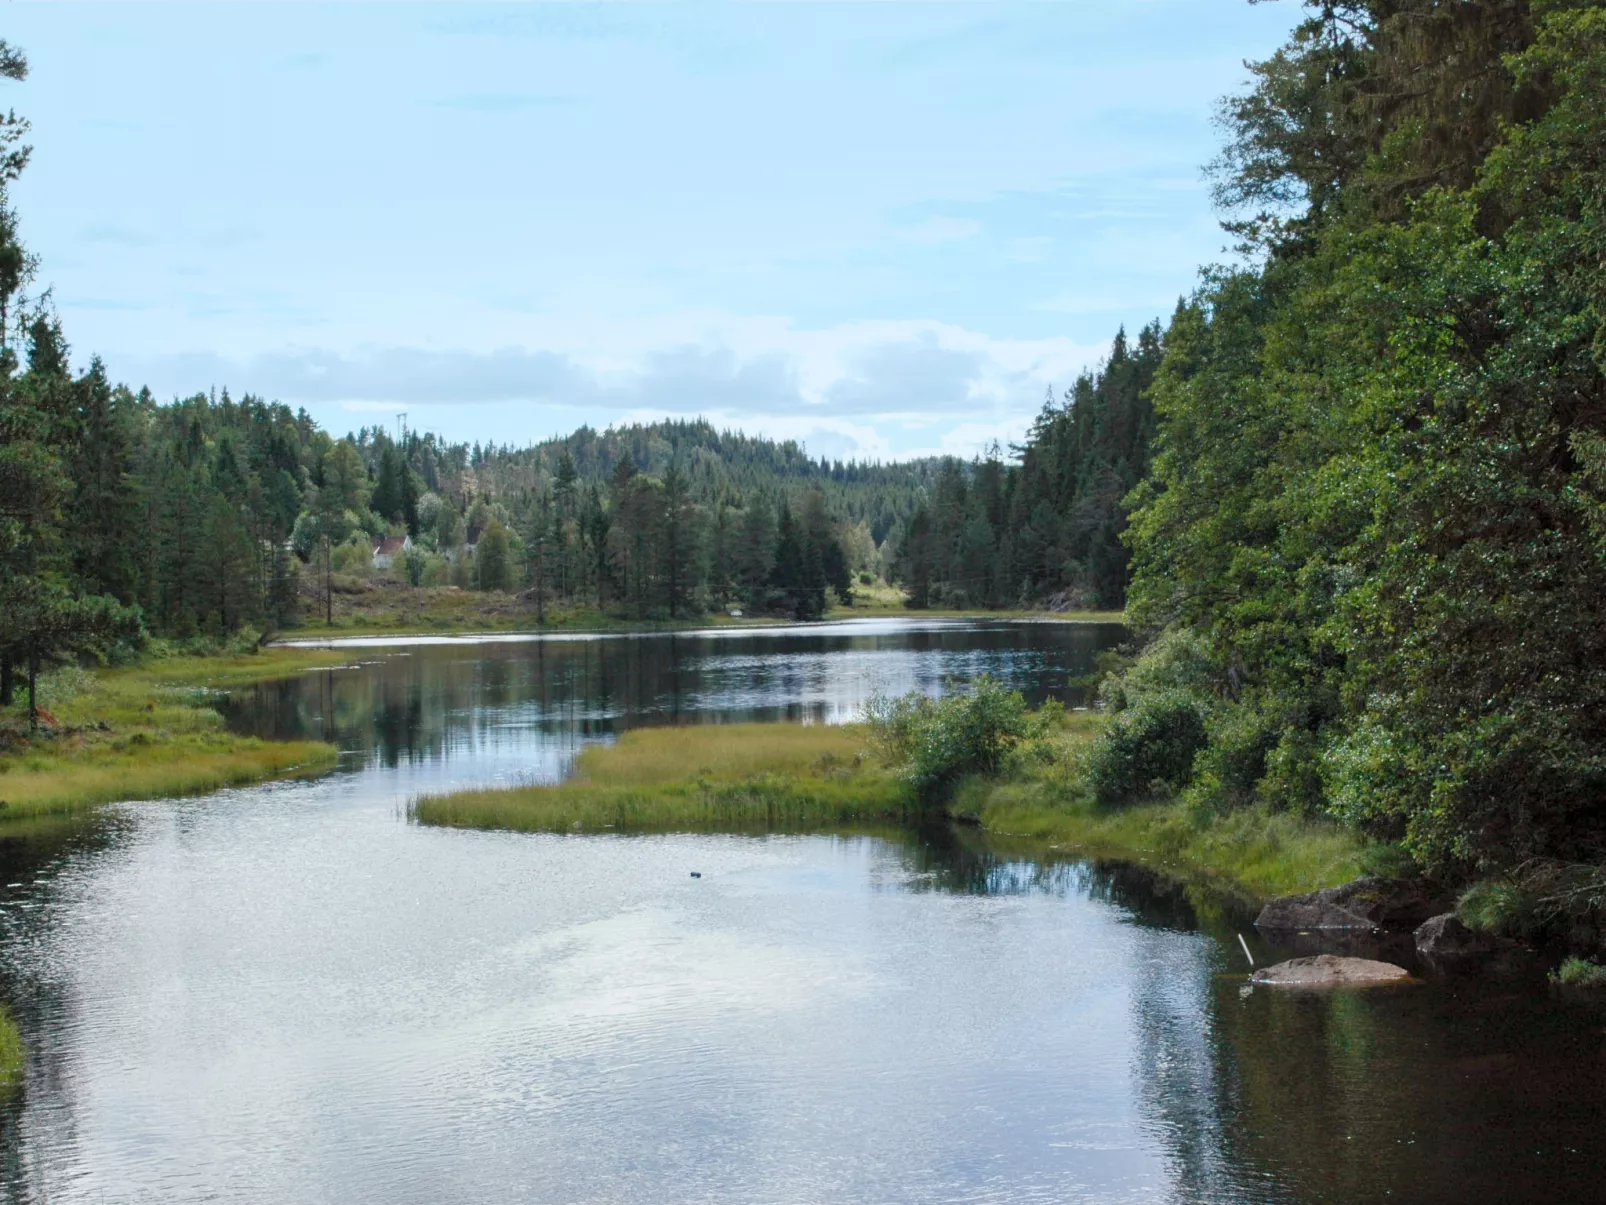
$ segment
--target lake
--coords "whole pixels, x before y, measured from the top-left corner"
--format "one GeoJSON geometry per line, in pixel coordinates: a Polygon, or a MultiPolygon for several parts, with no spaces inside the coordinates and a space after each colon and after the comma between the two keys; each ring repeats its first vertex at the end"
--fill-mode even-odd
{"type": "Polygon", "coordinates": [[[90,820],[0,842],[0,968],[31,1053],[26,1093],[0,1112],[0,1192],[23,1202],[1111,1202],[1598,1201],[1606,1158],[1606,1009],[1523,980],[1439,980],[1383,991],[1293,995],[1249,988],[1241,933],[1257,963],[1275,958],[1234,905],[1131,868],[1013,850],[965,828],[868,836],[552,836],[427,829],[406,819],[411,794],[461,784],[560,777],[578,749],[635,725],[782,718],[838,723],[875,692],[938,691],[988,672],[1039,698],[1083,702],[1074,682],[1122,632],[1092,625],[883,620],[794,628],[630,637],[359,642],[348,667],[240,692],[223,705],[237,729],[335,740],[342,768],[322,778],[114,808],[90,820]]]}

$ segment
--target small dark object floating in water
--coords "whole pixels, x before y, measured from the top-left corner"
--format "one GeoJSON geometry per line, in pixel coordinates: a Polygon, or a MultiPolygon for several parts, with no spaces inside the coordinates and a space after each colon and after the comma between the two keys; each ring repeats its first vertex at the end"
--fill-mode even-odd
{"type": "Polygon", "coordinates": [[[690,872],[690,877],[699,879],[702,877],[700,872],[692,871],[694,872],[690,872]]]}

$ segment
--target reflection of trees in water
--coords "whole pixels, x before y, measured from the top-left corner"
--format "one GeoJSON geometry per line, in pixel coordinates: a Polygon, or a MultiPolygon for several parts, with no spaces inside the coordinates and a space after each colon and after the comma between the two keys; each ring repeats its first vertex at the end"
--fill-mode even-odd
{"type": "Polygon", "coordinates": [[[48,1128],[58,1149],[72,1149],[72,1140],[54,1137],[73,1133],[77,1116],[72,1069],[72,1036],[80,1025],[69,984],[53,977],[39,955],[43,931],[49,921],[55,880],[74,863],[99,856],[129,835],[132,824],[114,814],[92,813],[56,818],[0,829],[0,883],[21,885],[0,889],[7,906],[0,909],[0,992],[22,1032],[28,1055],[28,1081],[23,1091],[0,1101],[0,1199],[21,1203],[46,1199],[37,1174],[28,1161],[29,1136],[48,1128]]]}
{"type": "Polygon", "coordinates": [[[1236,1151],[1232,1137],[1237,1121],[1231,1090],[1233,1065],[1222,1057],[1222,1037],[1213,1005],[1215,984],[1220,973],[1220,947],[1172,932],[1143,928],[1134,953],[1132,1005],[1135,1037],[1132,1073],[1146,1128],[1166,1154],[1173,1198],[1184,1202],[1236,1203],[1250,1200],[1270,1202],[1287,1199],[1276,1186],[1260,1180],[1236,1151]]]}
{"type": "Polygon", "coordinates": [[[1032,859],[1001,851],[976,830],[957,826],[936,826],[909,836],[900,851],[901,889],[991,895],[1079,896],[1119,908],[1133,920],[1135,943],[1131,955],[1135,1096],[1142,1106],[1145,1127],[1166,1155],[1173,1199],[1192,1202],[1276,1201],[1288,1198],[1253,1175],[1230,1137],[1236,1114],[1232,1057],[1224,1053],[1216,990],[1219,982],[1228,982],[1235,993],[1240,978],[1219,979],[1222,946],[1198,939],[1201,919],[1216,928],[1224,917],[1237,919],[1232,906],[1204,898],[1194,889],[1146,869],[1122,863],[1032,859]]]}
{"type": "Polygon", "coordinates": [[[900,669],[894,687],[938,691],[947,677],[992,672],[1025,688],[1032,697],[1069,696],[1068,676],[1086,669],[1095,654],[1120,639],[1120,629],[1101,626],[1017,625],[861,635],[664,636],[615,639],[566,639],[450,646],[419,646],[383,655],[352,669],[319,672],[243,690],[224,706],[233,727],[262,736],[324,738],[388,766],[472,752],[506,733],[561,733],[571,738],[605,736],[636,723],[839,718],[877,685],[874,668],[891,655],[900,669]]]}

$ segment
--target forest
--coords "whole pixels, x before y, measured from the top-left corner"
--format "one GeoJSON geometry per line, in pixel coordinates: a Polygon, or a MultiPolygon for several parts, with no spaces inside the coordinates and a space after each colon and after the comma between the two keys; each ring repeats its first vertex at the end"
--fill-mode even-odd
{"type": "Polygon", "coordinates": [[[1335,817],[1395,846],[1406,863],[1449,880],[1510,869],[1559,884],[1606,852],[1606,249],[1606,5],[1575,0],[1370,0],[1312,5],[1288,44],[1252,68],[1252,85],[1220,108],[1226,148],[1212,169],[1217,199],[1242,250],[1240,264],[1212,269],[1171,318],[1149,395],[1157,433],[1149,475],[1131,495],[1129,616],[1149,650],[1105,691],[1113,714],[1093,774],[1106,802],[1173,791],[1204,816],[1254,806],[1335,817]]]}
{"type": "MultiPolygon", "coordinates": [[[[369,428],[338,438],[282,404],[220,391],[167,402],[116,383],[98,359],[77,373],[8,199],[0,212],[0,694],[46,664],[142,637],[317,623],[341,575],[372,573],[377,543],[390,538],[398,580],[516,593],[538,623],[553,602],[577,598],[621,616],[678,618],[729,608],[808,619],[879,579],[900,584],[910,607],[1125,607],[1139,650],[1103,687],[1110,715],[1089,771],[1104,804],[1175,795],[1204,816],[1252,807],[1339,819],[1393,845],[1403,861],[1440,876],[1606,862],[1606,214],[1606,8],[1584,0],[1361,0],[1310,4],[1292,36],[1219,111],[1225,146],[1209,173],[1234,256],[1206,270],[1166,322],[1116,336],[1105,362],[1047,401],[1023,444],[976,458],[877,465],[815,461],[801,448],[684,421],[575,433],[522,449],[451,444],[434,435],[369,428]]],[[[26,167],[26,121],[11,114],[0,129],[6,183],[26,167]]],[[[27,64],[8,47],[0,71],[19,81],[27,64]]]]}

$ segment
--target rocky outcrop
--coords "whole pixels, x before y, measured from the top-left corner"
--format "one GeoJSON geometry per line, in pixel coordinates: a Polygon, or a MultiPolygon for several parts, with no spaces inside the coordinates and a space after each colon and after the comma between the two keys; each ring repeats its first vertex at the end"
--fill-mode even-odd
{"type": "Polygon", "coordinates": [[[1324,955],[1296,958],[1256,971],[1251,978],[1254,983],[1274,986],[1315,988],[1326,987],[1365,986],[1404,982],[1410,979],[1409,972],[1395,964],[1367,959],[1324,955]]]}
{"type": "Polygon", "coordinates": [[[1397,880],[1367,877],[1339,886],[1297,896],[1280,897],[1267,902],[1256,921],[1256,927],[1266,931],[1412,929],[1429,919],[1436,910],[1436,902],[1427,886],[1415,880],[1397,880]]]}
{"type": "Polygon", "coordinates": [[[1512,943],[1496,937],[1470,929],[1451,912],[1430,918],[1414,931],[1415,950],[1423,958],[1438,961],[1452,961],[1483,957],[1512,949],[1512,943]]]}

